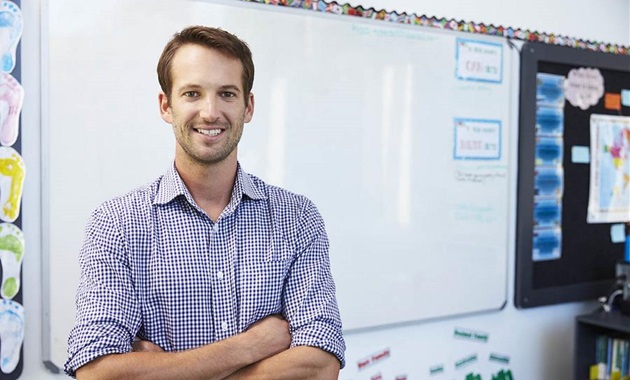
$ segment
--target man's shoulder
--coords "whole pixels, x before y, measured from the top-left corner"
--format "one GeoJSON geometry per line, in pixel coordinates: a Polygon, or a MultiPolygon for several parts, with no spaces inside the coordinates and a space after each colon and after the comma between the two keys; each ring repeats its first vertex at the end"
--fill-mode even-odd
{"type": "Polygon", "coordinates": [[[253,175],[248,174],[251,179],[253,185],[259,192],[263,194],[269,211],[274,215],[274,219],[283,221],[292,226],[295,222],[308,224],[312,222],[320,223],[321,217],[320,212],[316,204],[307,196],[287,189],[283,187],[269,184],[253,175]]]}
{"type": "Polygon", "coordinates": [[[129,191],[125,194],[114,197],[104,202],[97,208],[96,212],[113,212],[120,215],[143,213],[143,209],[149,210],[152,205],[158,190],[161,177],[160,177],[155,180],[129,191]]]}
{"type": "Polygon", "coordinates": [[[254,187],[263,194],[265,195],[268,200],[272,205],[303,206],[312,204],[312,201],[306,196],[292,191],[286,188],[280,186],[269,184],[256,176],[251,174],[247,174],[251,180],[254,187]]]}

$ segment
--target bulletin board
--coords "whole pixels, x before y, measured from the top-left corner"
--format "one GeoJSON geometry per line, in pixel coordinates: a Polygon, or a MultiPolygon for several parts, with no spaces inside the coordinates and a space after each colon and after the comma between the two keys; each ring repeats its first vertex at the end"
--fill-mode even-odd
{"type": "Polygon", "coordinates": [[[630,156],[630,57],[567,47],[529,43],[522,47],[521,56],[519,149],[517,211],[516,283],[515,305],[522,308],[595,298],[607,295],[614,282],[616,261],[623,259],[626,223],[630,218],[630,156]]]}

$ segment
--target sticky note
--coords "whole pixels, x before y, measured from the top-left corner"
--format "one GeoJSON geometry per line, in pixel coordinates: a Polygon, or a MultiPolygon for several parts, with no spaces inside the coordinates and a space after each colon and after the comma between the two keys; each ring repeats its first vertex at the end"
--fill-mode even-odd
{"type": "Polygon", "coordinates": [[[621,95],[619,94],[607,93],[605,95],[604,104],[605,108],[611,110],[620,110],[621,108],[621,95]]]}
{"type": "Polygon", "coordinates": [[[625,242],[625,225],[623,224],[615,224],[611,226],[610,235],[611,233],[611,241],[614,243],[621,243],[625,242]]]}
{"type": "Polygon", "coordinates": [[[630,107],[630,89],[623,89],[625,90],[621,90],[621,102],[623,106],[630,107]]]}
{"type": "Polygon", "coordinates": [[[573,163],[579,163],[586,164],[590,163],[590,148],[586,146],[573,146],[571,149],[571,159],[573,163]]]}

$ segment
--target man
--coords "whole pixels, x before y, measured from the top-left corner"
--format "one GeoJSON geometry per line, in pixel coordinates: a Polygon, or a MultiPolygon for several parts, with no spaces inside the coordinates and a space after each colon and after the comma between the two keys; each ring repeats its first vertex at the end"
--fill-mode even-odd
{"type": "Polygon", "coordinates": [[[254,68],[249,47],[233,35],[220,29],[194,26],[177,33],[165,47],[158,64],[160,114],[173,127],[176,143],[174,166],[153,183],[101,205],[90,218],[80,256],[81,276],[77,297],[77,320],[69,338],[67,373],[82,379],[336,379],[343,364],[345,347],[328,257],[328,242],[323,222],[315,206],[307,198],[267,184],[240,169],[237,159],[237,146],[245,124],[251,120],[254,109],[253,81],[254,68]]]}

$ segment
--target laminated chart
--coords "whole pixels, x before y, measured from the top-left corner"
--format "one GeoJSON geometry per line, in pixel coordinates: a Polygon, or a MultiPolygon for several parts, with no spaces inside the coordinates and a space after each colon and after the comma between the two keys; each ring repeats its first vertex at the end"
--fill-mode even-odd
{"type": "Polygon", "coordinates": [[[561,254],[562,233],[561,226],[561,212],[563,189],[563,168],[562,164],[563,154],[564,117],[563,110],[565,102],[564,87],[565,77],[560,75],[537,73],[536,88],[535,164],[534,183],[535,188],[532,261],[552,260],[560,258],[561,254]]]}

